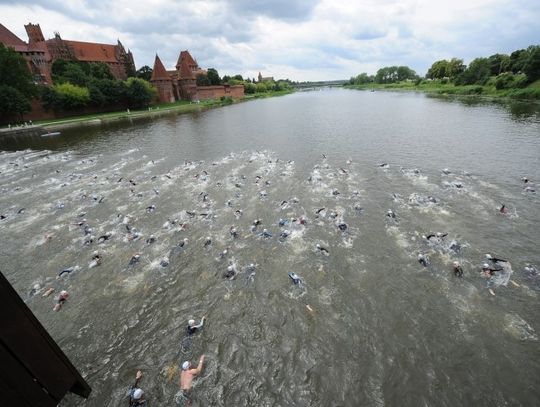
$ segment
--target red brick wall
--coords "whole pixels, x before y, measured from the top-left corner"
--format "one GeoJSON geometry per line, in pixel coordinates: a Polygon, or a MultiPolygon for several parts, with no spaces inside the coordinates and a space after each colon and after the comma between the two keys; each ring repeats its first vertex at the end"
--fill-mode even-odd
{"type": "Polygon", "coordinates": [[[221,86],[211,86],[197,87],[198,100],[217,99],[223,96],[229,96],[233,98],[243,98],[244,94],[244,85],[236,85],[232,86],[226,85],[221,86]]]}
{"type": "Polygon", "coordinates": [[[158,93],[157,98],[160,103],[169,103],[175,101],[173,90],[172,81],[159,80],[155,80],[150,83],[156,88],[158,93]]]}

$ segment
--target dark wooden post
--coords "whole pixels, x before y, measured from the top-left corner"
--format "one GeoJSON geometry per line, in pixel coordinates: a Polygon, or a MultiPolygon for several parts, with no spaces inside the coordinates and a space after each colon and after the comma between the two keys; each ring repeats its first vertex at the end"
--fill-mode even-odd
{"type": "Polygon", "coordinates": [[[55,407],[68,391],[87,398],[92,390],[74,366],[19,296],[4,275],[0,271],[0,405],[8,406],[55,407]]]}

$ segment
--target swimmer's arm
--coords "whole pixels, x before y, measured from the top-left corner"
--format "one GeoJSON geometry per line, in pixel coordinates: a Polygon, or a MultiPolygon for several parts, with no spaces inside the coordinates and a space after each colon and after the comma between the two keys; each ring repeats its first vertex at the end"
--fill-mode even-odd
{"type": "Polygon", "coordinates": [[[198,329],[203,327],[204,323],[206,317],[204,315],[201,320],[200,324],[193,326],[193,328],[198,329]]]}
{"type": "Polygon", "coordinates": [[[136,374],[135,382],[132,388],[137,388],[140,381],[142,377],[143,376],[142,371],[138,370],[136,374]]]}
{"type": "Polygon", "coordinates": [[[192,370],[193,374],[198,375],[201,373],[203,367],[205,356],[204,354],[200,357],[199,362],[197,368],[192,370]]]}

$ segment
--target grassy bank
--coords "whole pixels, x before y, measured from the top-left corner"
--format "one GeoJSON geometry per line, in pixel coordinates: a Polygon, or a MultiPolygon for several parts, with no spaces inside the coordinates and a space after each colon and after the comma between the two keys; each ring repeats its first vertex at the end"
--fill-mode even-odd
{"type": "Polygon", "coordinates": [[[137,110],[124,110],[120,111],[68,117],[56,119],[51,119],[36,121],[33,124],[42,126],[47,129],[57,127],[82,124],[81,125],[105,121],[111,121],[136,118],[149,117],[160,114],[173,113],[186,113],[211,108],[218,107],[255,99],[286,95],[294,91],[276,91],[274,92],[268,92],[245,95],[244,99],[237,100],[233,100],[229,98],[208,100],[202,101],[199,103],[194,103],[187,101],[178,101],[171,103],[160,103],[151,105],[149,108],[137,110]]]}
{"type": "Polygon", "coordinates": [[[353,89],[374,90],[389,90],[420,91],[434,94],[445,95],[466,95],[484,96],[496,98],[509,98],[519,100],[533,100],[540,101],[540,79],[524,88],[504,89],[496,89],[495,86],[489,83],[483,86],[477,85],[457,86],[451,83],[444,83],[440,81],[423,81],[419,83],[411,82],[403,82],[388,84],[378,84],[372,83],[360,85],[345,85],[345,87],[353,89]]]}

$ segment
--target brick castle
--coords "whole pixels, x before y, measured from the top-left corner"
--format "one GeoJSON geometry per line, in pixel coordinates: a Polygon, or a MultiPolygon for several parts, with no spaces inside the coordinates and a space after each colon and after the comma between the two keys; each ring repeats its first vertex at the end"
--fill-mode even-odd
{"type": "MultiPolygon", "coordinates": [[[[133,55],[130,50],[126,51],[119,39],[116,45],[68,40],[62,39],[59,33],[55,33],[55,38],[45,39],[39,24],[28,23],[25,27],[28,37],[28,43],[25,42],[0,23],[0,43],[13,49],[24,57],[36,84],[53,85],[51,70],[53,62],[59,59],[66,60],[73,60],[91,63],[100,62],[107,64],[111,72],[116,79],[124,80],[136,74],[133,55]]],[[[167,71],[156,54],[151,82],[157,89],[159,102],[172,102],[178,100],[198,101],[208,99],[215,99],[224,96],[239,98],[244,96],[244,85],[197,86],[196,81],[197,75],[206,74],[205,70],[201,69],[187,50],[180,53],[175,70],[167,71]]]]}
{"type": "Polygon", "coordinates": [[[165,103],[172,102],[176,100],[186,100],[195,101],[219,98],[223,96],[229,96],[233,98],[242,98],[244,95],[244,85],[236,85],[197,86],[196,81],[196,76],[207,72],[200,68],[195,60],[187,50],[181,51],[176,66],[176,70],[168,71],[165,68],[158,55],[156,55],[153,70],[152,76],[150,81],[158,91],[158,98],[160,102],[165,103]]]}

